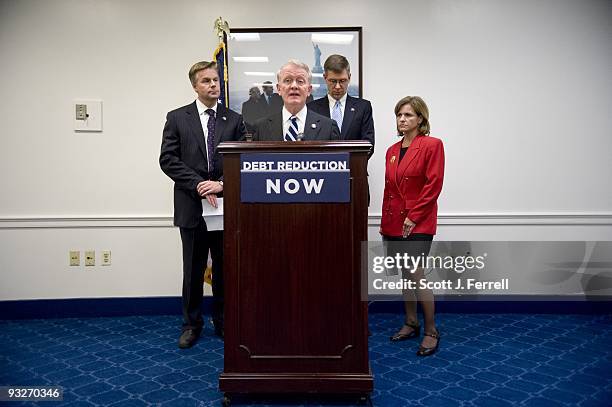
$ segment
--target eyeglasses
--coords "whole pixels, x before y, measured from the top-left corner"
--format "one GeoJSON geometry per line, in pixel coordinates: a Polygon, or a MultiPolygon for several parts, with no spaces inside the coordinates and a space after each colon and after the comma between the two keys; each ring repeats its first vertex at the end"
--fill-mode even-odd
{"type": "Polygon", "coordinates": [[[339,79],[341,80],[333,79],[327,79],[327,82],[332,85],[335,86],[339,84],[340,85],[343,87],[348,83],[348,79],[339,79]]]}
{"type": "Polygon", "coordinates": [[[286,77],[282,80],[282,84],[283,84],[287,86],[291,86],[294,82],[299,86],[303,86],[307,85],[307,83],[306,79],[299,77],[294,79],[290,77],[286,77]]]}

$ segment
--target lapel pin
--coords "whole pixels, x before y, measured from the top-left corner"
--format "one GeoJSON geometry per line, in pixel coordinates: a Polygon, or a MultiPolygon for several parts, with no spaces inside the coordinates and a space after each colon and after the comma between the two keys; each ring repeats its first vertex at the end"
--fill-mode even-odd
{"type": "Polygon", "coordinates": [[[353,112],[355,111],[355,108],[351,107],[350,111],[353,112]]]}
{"type": "Polygon", "coordinates": [[[226,116],[222,116],[222,120],[226,121],[227,120],[226,116]]]}
{"type": "Polygon", "coordinates": [[[317,127],[315,123],[312,123],[311,126],[313,129],[317,129],[315,128],[317,127]]]}
{"type": "Polygon", "coordinates": [[[396,158],[396,156],[392,156],[390,160],[392,164],[393,162],[394,164],[394,162],[396,158]]]}

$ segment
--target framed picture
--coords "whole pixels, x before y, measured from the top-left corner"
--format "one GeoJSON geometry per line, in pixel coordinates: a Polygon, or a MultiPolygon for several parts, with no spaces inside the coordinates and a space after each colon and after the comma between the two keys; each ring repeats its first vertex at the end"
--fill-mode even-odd
{"type": "Polygon", "coordinates": [[[349,62],[351,71],[351,80],[348,90],[348,95],[361,97],[362,85],[362,27],[329,27],[325,28],[233,28],[229,36],[227,49],[228,53],[229,103],[231,109],[242,114],[247,125],[254,123],[258,118],[266,116],[283,105],[277,92],[277,73],[281,66],[291,59],[295,59],[305,63],[310,67],[313,76],[312,83],[312,94],[308,101],[320,98],[327,94],[327,89],[323,74],[323,65],[328,55],[337,54],[345,56],[349,62]]]}

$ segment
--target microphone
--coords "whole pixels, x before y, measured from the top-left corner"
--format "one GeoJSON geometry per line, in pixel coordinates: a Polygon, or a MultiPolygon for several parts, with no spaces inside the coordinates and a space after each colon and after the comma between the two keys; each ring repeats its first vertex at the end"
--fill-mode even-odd
{"type": "Polygon", "coordinates": [[[251,130],[251,126],[247,124],[243,119],[242,122],[243,127],[244,125],[245,131],[245,141],[248,142],[252,142],[253,140],[253,134],[251,130]]]}

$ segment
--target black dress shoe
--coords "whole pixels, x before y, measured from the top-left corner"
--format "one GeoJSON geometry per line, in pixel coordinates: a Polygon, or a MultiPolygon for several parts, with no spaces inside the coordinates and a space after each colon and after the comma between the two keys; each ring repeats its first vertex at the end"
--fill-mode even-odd
{"type": "Polygon", "coordinates": [[[178,342],[179,348],[183,349],[192,347],[195,343],[197,340],[199,336],[199,332],[193,329],[187,329],[182,332],[178,342]]]}
{"type": "Polygon", "coordinates": [[[424,347],[425,346],[420,345],[419,349],[416,354],[418,356],[430,356],[437,352],[437,351],[439,347],[440,340],[440,336],[439,332],[437,332],[432,334],[430,333],[424,333],[424,336],[428,336],[437,339],[436,345],[434,347],[430,348],[424,347]]]}
{"type": "Polygon", "coordinates": [[[404,326],[407,327],[412,328],[412,331],[407,334],[403,334],[399,332],[394,335],[390,337],[390,341],[395,342],[402,341],[418,337],[420,334],[421,325],[417,323],[411,323],[409,324],[405,323],[404,326]]]}

